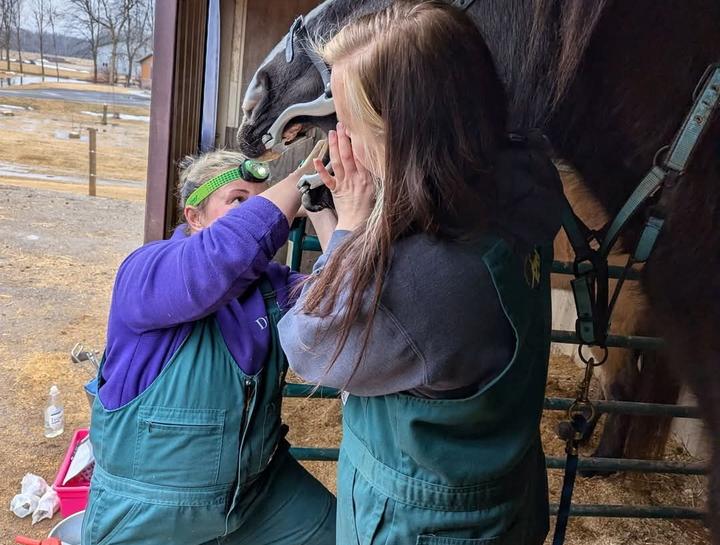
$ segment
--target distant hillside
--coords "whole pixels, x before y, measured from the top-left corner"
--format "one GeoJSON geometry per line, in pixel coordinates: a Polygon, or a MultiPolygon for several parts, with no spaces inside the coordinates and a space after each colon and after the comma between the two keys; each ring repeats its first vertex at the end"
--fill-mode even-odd
{"type": "MultiPolygon", "coordinates": [[[[57,55],[61,57],[70,56],[68,57],[91,58],[90,52],[86,43],[80,38],[58,34],[56,37],[57,47],[57,55]]],[[[39,33],[25,29],[21,29],[21,43],[23,51],[38,53],[40,52],[40,46],[39,33]]],[[[44,32],[44,56],[54,56],[55,52],[53,47],[52,34],[48,32],[44,32]]],[[[16,35],[12,35],[10,49],[17,50],[18,48],[16,35]]]]}

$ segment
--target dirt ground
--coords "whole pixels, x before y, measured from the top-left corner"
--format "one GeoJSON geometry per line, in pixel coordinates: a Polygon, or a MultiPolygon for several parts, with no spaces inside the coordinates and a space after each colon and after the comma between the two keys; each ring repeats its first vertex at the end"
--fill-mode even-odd
{"type": "MultiPolygon", "coordinates": [[[[4,463],[0,478],[0,543],[10,544],[17,533],[42,538],[61,517],[31,527],[29,519],[17,519],[7,508],[25,473],[34,472],[52,482],[74,429],[89,425],[89,407],[81,386],[93,375],[91,367],[71,363],[69,352],[77,341],[99,350],[103,347],[109,300],[115,271],[124,256],[142,243],[147,123],[122,120],[98,137],[105,152],[98,155],[98,177],[107,179],[106,185],[98,185],[98,198],[87,197],[85,181],[72,179],[84,176],[87,143],[53,138],[55,131],[64,130],[90,106],[54,101],[35,101],[13,118],[0,118],[0,169],[11,163],[28,169],[24,176],[0,175],[0,444],[0,458],[4,463]],[[66,422],[65,433],[56,439],[44,439],[42,414],[48,389],[56,382],[65,400],[66,422]],[[64,174],[68,179],[54,180],[46,176],[52,173],[64,174]]],[[[627,474],[605,478],[578,479],[576,501],[582,503],[703,506],[704,479],[682,476],[627,474]]],[[[709,544],[708,535],[700,523],[646,520],[577,518],[570,521],[567,543],[571,545],[636,545],[709,544]]],[[[283,415],[290,426],[290,440],[297,446],[337,446],[340,438],[340,410],[338,400],[287,399],[283,415]]],[[[581,371],[566,358],[553,357],[547,395],[572,396],[581,371]]],[[[553,430],[562,413],[546,413],[543,422],[543,438],[547,454],[561,457],[563,448],[553,430]]],[[[335,463],[318,462],[306,464],[330,489],[335,490],[335,463]]],[[[557,501],[562,475],[560,471],[549,471],[552,501],[557,501]]],[[[691,460],[675,445],[668,446],[668,458],[691,460]]]]}

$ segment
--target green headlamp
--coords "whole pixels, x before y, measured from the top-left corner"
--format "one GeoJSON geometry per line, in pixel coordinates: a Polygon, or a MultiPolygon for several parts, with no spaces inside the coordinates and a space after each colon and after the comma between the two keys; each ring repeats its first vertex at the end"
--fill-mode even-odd
{"type": "Polygon", "coordinates": [[[250,159],[246,159],[238,166],[222,173],[210,179],[195,190],[186,200],[186,205],[193,206],[197,206],[218,189],[231,182],[241,179],[248,182],[255,183],[261,183],[267,181],[270,176],[270,170],[267,163],[250,159]]]}
{"type": "Polygon", "coordinates": [[[239,168],[242,179],[249,182],[264,182],[270,177],[270,170],[267,163],[250,159],[244,160],[239,167],[239,168]]]}

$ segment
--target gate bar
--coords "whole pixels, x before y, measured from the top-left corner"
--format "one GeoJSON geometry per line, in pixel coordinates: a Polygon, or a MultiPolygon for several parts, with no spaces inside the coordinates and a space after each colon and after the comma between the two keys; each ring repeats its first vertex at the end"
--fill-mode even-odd
{"type": "MultiPolygon", "coordinates": [[[[662,339],[653,337],[637,336],[630,336],[608,335],[606,345],[610,347],[627,348],[643,350],[657,350],[663,348],[665,344],[662,339]]],[[[558,330],[552,330],[551,337],[552,342],[567,344],[580,344],[580,341],[575,332],[558,330]]]]}
{"type": "MultiPolygon", "coordinates": [[[[602,505],[572,504],[570,510],[570,516],[575,517],[601,517],[624,518],[672,519],[684,519],[703,520],[708,515],[702,510],[694,508],[674,506],[641,506],[619,505],[602,505]]],[[[557,515],[558,504],[550,504],[550,515],[557,515]]]]}
{"type": "MultiPolygon", "coordinates": [[[[553,273],[564,275],[574,275],[573,267],[573,263],[569,262],[554,261],[551,269],[553,273]]],[[[609,278],[616,279],[620,278],[625,268],[621,266],[608,265],[608,274],[609,278]]],[[[639,270],[631,268],[627,271],[626,280],[640,280],[641,275],[639,270]]],[[[588,264],[580,267],[581,272],[589,268],[588,264]]]]}
{"type": "MultiPolygon", "coordinates": [[[[606,473],[620,472],[655,473],[683,475],[703,475],[707,473],[707,467],[699,463],[689,463],[655,460],[644,460],[583,457],[579,459],[578,469],[583,470],[591,470],[606,473]]],[[[306,461],[337,461],[339,449],[335,448],[307,447],[293,447],[289,450],[296,459],[306,461]]],[[[551,469],[565,469],[565,457],[558,457],[546,456],[546,468],[551,469]]]]}
{"type": "MultiPolygon", "coordinates": [[[[593,401],[594,406],[598,413],[635,415],[642,416],[662,416],[678,418],[700,418],[700,412],[698,407],[689,405],[684,406],[678,405],[617,401],[593,401]]],[[[340,393],[336,389],[322,386],[317,388],[309,384],[302,384],[293,383],[285,385],[283,396],[291,398],[316,398],[329,399],[338,397],[340,393]]],[[[544,409],[554,411],[560,411],[567,410],[575,400],[568,398],[550,397],[545,399],[544,409]]]]}
{"type": "MultiPolygon", "coordinates": [[[[598,413],[615,414],[622,414],[642,416],[661,416],[679,418],[687,418],[700,419],[700,411],[697,406],[689,405],[677,405],[652,403],[621,401],[605,401],[600,400],[591,402],[598,413]]],[[[547,410],[558,411],[567,410],[575,400],[568,398],[562,398],[550,397],[545,399],[544,408],[547,410]]]]}

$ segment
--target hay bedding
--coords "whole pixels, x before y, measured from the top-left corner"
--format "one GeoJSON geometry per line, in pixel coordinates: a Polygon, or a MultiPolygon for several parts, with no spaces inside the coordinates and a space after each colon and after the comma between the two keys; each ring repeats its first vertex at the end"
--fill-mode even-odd
{"type": "MultiPolygon", "coordinates": [[[[102,346],[111,287],[116,267],[129,249],[140,244],[143,216],[141,204],[103,199],[76,198],[50,191],[0,187],[0,230],[3,234],[0,246],[0,457],[3,463],[0,479],[0,544],[10,543],[18,532],[36,537],[46,535],[52,523],[46,521],[32,528],[28,520],[16,519],[6,508],[24,473],[32,470],[51,480],[63,456],[72,430],[88,424],[89,412],[82,388],[92,370],[70,363],[68,353],[77,339],[97,348],[102,346]],[[50,384],[57,383],[63,392],[66,412],[66,432],[58,439],[44,439],[42,432],[42,411],[50,384]],[[44,244],[37,247],[12,234],[22,229],[39,233],[44,244]],[[42,211],[24,205],[29,196],[42,198],[42,211]],[[92,266],[77,267],[79,255],[93,255],[92,266]],[[70,198],[73,215],[84,220],[72,222],[66,201],[70,198]],[[77,237],[85,240],[81,246],[67,242],[77,237]],[[102,229],[104,237],[92,236],[102,229]]],[[[703,505],[705,480],[698,477],[628,474],[578,480],[576,501],[586,503],[703,505]]],[[[698,522],[682,522],[579,518],[571,521],[567,543],[587,545],[624,545],[709,544],[708,533],[698,522]]],[[[341,424],[338,400],[287,399],[285,403],[285,417],[290,426],[290,440],[301,446],[335,446],[339,443],[341,424]]],[[[581,371],[565,357],[553,358],[547,395],[572,396],[581,371]]],[[[562,443],[554,436],[554,426],[563,413],[546,413],[543,422],[543,439],[548,455],[562,455],[562,443]]],[[[315,462],[306,464],[329,488],[334,489],[334,463],[315,462]]],[[[552,500],[556,502],[562,476],[561,471],[549,471],[552,500]]],[[[676,445],[668,446],[667,458],[684,461],[691,458],[676,445]]]]}

